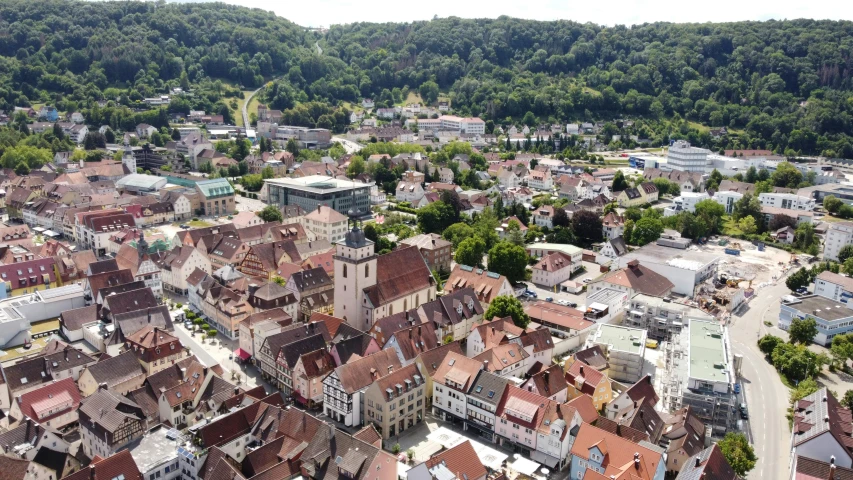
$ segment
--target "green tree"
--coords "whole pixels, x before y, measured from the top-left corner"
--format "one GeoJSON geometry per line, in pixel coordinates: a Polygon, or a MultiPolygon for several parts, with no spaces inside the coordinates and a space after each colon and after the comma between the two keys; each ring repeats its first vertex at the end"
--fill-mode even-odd
{"type": "Polygon", "coordinates": [[[297,143],[295,139],[292,138],[287,141],[285,148],[286,151],[294,155],[295,157],[299,152],[299,148],[297,143]]]}
{"type": "Polygon", "coordinates": [[[30,173],[30,169],[25,162],[21,161],[15,168],[14,170],[15,174],[21,176],[25,176],[29,174],[30,173]]]}
{"type": "Polygon", "coordinates": [[[642,218],[634,224],[631,234],[631,243],[634,245],[645,245],[657,240],[663,232],[664,228],[663,224],[660,219],[646,218],[642,218]]]}
{"type": "Polygon", "coordinates": [[[737,475],[743,478],[753,469],[758,459],[752,447],[744,434],[740,433],[727,433],[725,437],[718,442],[718,446],[729,464],[737,475]]]}
{"type": "Polygon", "coordinates": [[[625,178],[624,174],[621,170],[617,170],[613,178],[611,190],[615,192],[619,192],[629,188],[628,182],[625,178]]]}
{"type": "Polygon", "coordinates": [[[454,222],[456,215],[452,207],[441,201],[436,201],[424,207],[420,208],[417,212],[418,225],[421,231],[425,233],[438,233],[442,232],[454,222]]]}
{"type": "Polygon", "coordinates": [[[843,204],[841,200],[837,198],[833,195],[829,195],[823,199],[823,208],[829,213],[834,215],[837,214],[843,204]]]}
{"type": "Polygon", "coordinates": [[[575,212],[571,220],[571,228],[574,235],[585,247],[601,241],[603,238],[603,226],[602,219],[594,212],[586,210],[575,212]]]}
{"type": "Polygon", "coordinates": [[[848,275],[853,275],[853,258],[848,258],[843,264],[842,270],[848,275]]]}
{"type": "Polygon", "coordinates": [[[528,255],[523,247],[504,241],[498,243],[489,250],[488,259],[488,266],[489,270],[500,274],[506,276],[509,281],[514,283],[525,279],[527,273],[526,269],[527,265],[528,255]]]}
{"type": "Polygon", "coordinates": [[[350,163],[347,169],[347,176],[350,178],[354,178],[359,175],[365,172],[365,164],[364,159],[360,156],[356,155],[350,159],[350,163]]]}
{"type": "Polygon", "coordinates": [[[723,179],[722,174],[715,168],[711,173],[706,183],[706,189],[711,190],[718,190],[719,186],[723,179]]]}
{"type": "Polygon", "coordinates": [[[782,338],[772,335],[767,334],[760,338],[758,342],[759,349],[766,355],[770,356],[778,345],[784,342],[782,338]]]}
{"type": "Polygon", "coordinates": [[[521,302],[513,296],[507,295],[502,295],[494,298],[492,302],[489,306],[484,315],[485,320],[490,321],[495,318],[502,318],[511,317],[515,325],[521,328],[527,328],[530,322],[529,316],[525,313],[521,302]]]}
{"type": "Polygon", "coordinates": [[[792,188],[797,188],[803,180],[803,176],[802,172],[790,163],[784,162],[778,165],[776,170],[770,178],[773,185],[777,187],[792,188]]]}
{"type": "Polygon", "coordinates": [[[842,247],[839,251],[838,255],[837,255],[839,263],[846,263],[847,259],[853,258],[853,244],[847,244],[842,247]]]}
{"type": "Polygon", "coordinates": [[[808,286],[810,282],[809,275],[805,268],[802,268],[787,277],[786,281],[786,285],[791,291],[795,291],[800,288],[808,286]]]}
{"type": "Polygon", "coordinates": [[[756,223],[754,217],[750,216],[742,217],[738,222],[738,227],[745,235],[749,235],[754,234],[757,230],[756,223]]]}
{"type": "Polygon", "coordinates": [[[437,83],[431,80],[428,80],[420,85],[419,90],[419,94],[426,104],[430,105],[434,104],[437,100],[439,93],[439,87],[437,83]]]}
{"type": "Polygon", "coordinates": [[[171,139],[177,141],[181,139],[181,135],[177,128],[173,128],[171,132],[171,139]]]}
{"type": "MultiPolygon", "coordinates": [[[[267,166],[262,169],[261,174],[262,179],[270,179],[274,178],[275,174],[274,170],[271,166],[267,166]]],[[[239,168],[237,165],[237,172],[239,175],[239,168]]]]}
{"type": "Polygon", "coordinates": [[[745,182],[755,184],[758,179],[758,175],[755,166],[750,166],[746,173],[744,180],[745,182]]]}
{"type": "Polygon", "coordinates": [[[454,223],[442,232],[442,237],[452,243],[454,248],[456,248],[460,245],[462,241],[474,235],[476,231],[472,227],[465,223],[454,223]]]}
{"type": "Polygon", "coordinates": [[[485,254],[486,250],[485,242],[479,237],[472,236],[467,238],[460,243],[456,249],[454,258],[457,264],[472,266],[478,266],[482,264],[483,255],[485,254]]]}
{"type": "Polygon", "coordinates": [[[18,164],[23,163],[27,165],[30,169],[38,169],[53,160],[53,154],[50,149],[36,147],[28,145],[22,143],[16,146],[8,147],[4,150],[0,160],[4,168],[17,168],[18,164]]]}
{"type": "Polygon", "coordinates": [[[266,222],[283,222],[283,217],[282,212],[276,206],[272,205],[268,205],[256,215],[266,222]]]}
{"type": "Polygon", "coordinates": [[[791,343],[810,344],[818,333],[815,319],[810,317],[804,319],[794,318],[792,321],[788,331],[790,340],[791,343]]]}

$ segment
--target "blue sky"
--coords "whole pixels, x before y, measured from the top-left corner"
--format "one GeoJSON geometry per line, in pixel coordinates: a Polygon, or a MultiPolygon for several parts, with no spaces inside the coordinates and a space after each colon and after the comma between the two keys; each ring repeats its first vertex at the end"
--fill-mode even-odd
{"type": "Polygon", "coordinates": [[[279,1],[266,0],[223,0],[227,3],[269,10],[298,24],[313,27],[365,21],[376,22],[402,22],[452,16],[467,18],[492,18],[502,15],[540,20],[564,19],[608,25],[621,24],[631,25],[657,21],[684,22],[718,22],[752,20],[807,18],[834,19],[853,19],[853,2],[846,1],[818,0],[809,1],[725,0],[690,2],[667,0],[640,0],[572,1],[544,0],[534,1],[514,0],[462,1],[434,0],[423,2],[402,2],[398,0],[380,0],[366,1],[344,0],[279,1]]]}

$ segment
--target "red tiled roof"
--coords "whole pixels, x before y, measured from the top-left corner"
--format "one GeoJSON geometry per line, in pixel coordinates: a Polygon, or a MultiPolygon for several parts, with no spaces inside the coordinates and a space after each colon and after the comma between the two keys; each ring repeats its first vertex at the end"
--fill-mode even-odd
{"type": "Polygon", "coordinates": [[[485,477],[488,473],[485,467],[479,459],[470,441],[466,441],[432,456],[426,463],[429,469],[440,463],[444,463],[445,467],[459,479],[466,479],[473,480],[485,477]]]}
{"type": "Polygon", "coordinates": [[[81,396],[77,386],[73,379],[69,377],[64,379],[46,384],[35,390],[26,393],[16,398],[22,414],[36,421],[43,423],[80,407],[81,396]],[[49,413],[52,409],[55,413],[49,413]]]}

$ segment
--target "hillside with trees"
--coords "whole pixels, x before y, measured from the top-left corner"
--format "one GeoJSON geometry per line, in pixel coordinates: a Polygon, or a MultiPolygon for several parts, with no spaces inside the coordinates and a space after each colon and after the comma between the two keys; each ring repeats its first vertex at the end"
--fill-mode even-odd
{"type": "Polygon", "coordinates": [[[215,3],[87,2],[68,0],[6,1],[0,6],[0,109],[50,102],[63,111],[84,110],[95,100],[109,100],[129,108],[138,107],[142,98],[167,93],[174,87],[192,88],[194,95],[171,102],[170,112],[198,109],[225,115],[228,99],[275,79],[263,98],[301,122],[341,127],[345,106],[371,96],[379,106],[402,103],[413,92],[429,103],[448,98],[458,114],[482,116],[490,127],[517,121],[529,124],[634,119],[632,127],[606,123],[602,136],[627,133],[660,144],[677,137],[717,150],[727,148],[766,148],[781,153],[853,157],[853,83],[851,65],[853,22],[800,20],[711,24],[651,24],[609,27],[565,21],[543,22],[508,18],[466,20],[454,17],[402,24],[359,23],[333,27],[323,36],[267,12],[215,3]],[[297,107],[312,103],[327,103],[330,113],[312,116],[297,107]],[[730,134],[714,140],[707,129],[726,126],[730,134]]]}

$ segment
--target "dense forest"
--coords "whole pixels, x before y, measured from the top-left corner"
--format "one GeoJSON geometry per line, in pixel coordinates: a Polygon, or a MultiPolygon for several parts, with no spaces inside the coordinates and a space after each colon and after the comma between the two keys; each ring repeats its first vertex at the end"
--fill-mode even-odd
{"type": "MultiPolygon", "coordinates": [[[[215,3],[89,2],[66,0],[8,0],[0,4],[0,109],[51,101],[62,110],[91,108],[91,100],[109,99],[128,107],[138,106],[142,98],[168,92],[172,87],[192,88],[194,95],[169,107],[172,112],[195,108],[224,113],[226,99],[275,79],[263,98],[301,122],[320,124],[320,117],[296,108],[313,101],[333,108],[322,120],[339,127],[343,103],[372,97],[381,105],[400,104],[412,90],[429,102],[446,97],[460,114],[481,116],[495,124],[641,119],[628,133],[662,143],[675,137],[713,148],[767,148],[781,152],[853,157],[853,23],[804,20],[707,24],[653,24],[608,27],[565,21],[540,22],[508,18],[470,20],[450,18],[404,24],[355,24],[333,27],[323,36],[264,11],[215,3]],[[707,127],[728,127],[730,135],[720,140],[711,139],[707,127]]],[[[121,117],[116,126],[131,122],[130,113],[118,111],[104,115],[121,117]]]]}

